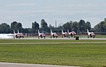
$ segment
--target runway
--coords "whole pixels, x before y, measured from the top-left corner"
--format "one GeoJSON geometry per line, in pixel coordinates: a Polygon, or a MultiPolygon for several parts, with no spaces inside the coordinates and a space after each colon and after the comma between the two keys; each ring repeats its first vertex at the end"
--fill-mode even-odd
{"type": "Polygon", "coordinates": [[[50,65],[38,64],[28,64],[16,63],[8,63],[0,62],[0,67],[80,67],[78,66],[66,66],[54,65],[50,65]]]}
{"type": "MultiPolygon", "coordinates": [[[[76,40],[76,38],[44,38],[46,39],[42,38],[37,39],[39,38],[22,38],[20,39],[25,39],[32,40],[30,39],[41,40],[76,40]]],[[[79,40],[106,40],[106,38],[79,38],[79,40]]]]}

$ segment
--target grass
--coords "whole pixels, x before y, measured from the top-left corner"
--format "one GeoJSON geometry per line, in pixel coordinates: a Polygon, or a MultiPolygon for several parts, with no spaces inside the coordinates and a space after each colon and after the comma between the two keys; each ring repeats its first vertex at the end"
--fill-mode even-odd
{"type": "Polygon", "coordinates": [[[63,65],[75,66],[92,67],[101,67],[106,66],[106,43],[97,43],[93,44],[93,42],[106,42],[106,40],[78,40],[80,41],[72,40],[0,40],[0,62],[7,62],[24,63],[41,64],[46,64],[63,65]],[[85,44],[76,44],[72,43],[68,44],[67,43],[61,44],[56,44],[54,43],[57,42],[92,42],[88,44],[87,43],[85,44]],[[38,43],[40,42],[41,43],[46,43],[53,42],[54,44],[35,44],[38,43]],[[27,43],[33,43],[31,42],[36,43],[34,44],[17,44],[20,43],[24,43],[22,42],[27,43]],[[1,44],[3,43],[17,43],[15,44],[1,44]]]}

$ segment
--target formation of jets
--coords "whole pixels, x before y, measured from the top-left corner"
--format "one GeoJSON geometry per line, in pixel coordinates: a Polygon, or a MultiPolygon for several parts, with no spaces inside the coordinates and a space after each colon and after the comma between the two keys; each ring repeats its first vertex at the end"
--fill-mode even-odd
{"type": "MultiPolygon", "coordinates": [[[[62,30],[61,32],[62,38],[67,37],[67,38],[74,37],[75,38],[77,34],[76,33],[75,31],[71,31],[71,33],[68,29],[67,32],[65,32],[62,30]]],[[[51,29],[50,31],[50,37],[53,38],[58,38],[59,35],[55,32],[54,33],[51,29]]],[[[88,38],[95,38],[95,33],[93,32],[89,32],[88,28],[87,31],[88,38]]],[[[40,33],[38,29],[38,39],[40,37],[41,38],[45,38],[46,36],[46,34],[44,33],[40,33]]]]}
{"type": "Polygon", "coordinates": [[[77,32],[71,31],[70,33],[68,29],[67,32],[64,32],[62,29],[62,38],[65,37],[71,37],[69,36],[74,37],[75,37],[76,33],[77,32]]]}
{"type": "MultiPolygon", "coordinates": [[[[0,39],[11,39],[20,38],[24,38],[24,36],[22,32],[21,34],[18,30],[16,34],[15,32],[15,30],[13,34],[0,34],[0,39]]],[[[62,38],[67,37],[68,38],[72,37],[76,37],[77,33],[76,35],[76,32],[72,31],[71,32],[68,30],[64,32],[62,29],[61,32],[62,38]]],[[[53,38],[58,38],[59,35],[55,32],[54,33],[51,29],[50,31],[50,37],[53,38]]],[[[88,38],[95,38],[95,33],[93,32],[89,32],[88,28],[87,31],[88,38]]],[[[46,34],[41,32],[40,32],[38,29],[38,40],[40,38],[44,38],[45,40],[46,34]]]]}

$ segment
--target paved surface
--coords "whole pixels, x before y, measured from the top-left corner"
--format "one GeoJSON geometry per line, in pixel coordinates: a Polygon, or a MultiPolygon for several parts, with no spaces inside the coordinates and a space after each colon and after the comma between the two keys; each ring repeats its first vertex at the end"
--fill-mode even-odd
{"type": "Polygon", "coordinates": [[[1,61],[0,66],[1,67],[80,67],[78,66],[64,66],[52,65],[47,65],[35,64],[27,64],[15,63],[2,63],[1,61]]]}
{"type": "MultiPolygon", "coordinates": [[[[76,40],[76,38],[52,38],[46,37],[45,39],[43,38],[39,38],[39,39],[36,37],[32,37],[34,38],[21,38],[19,39],[26,40],[33,40],[31,39],[40,40],[76,40]]],[[[78,38],[81,40],[106,40],[106,38],[89,38],[83,37],[85,38],[78,38]]],[[[4,39],[2,38],[0,38],[0,39],[4,39]]],[[[18,38],[17,37],[17,39],[18,39],[18,38]]]]}
{"type": "MultiPolygon", "coordinates": [[[[29,39],[27,40],[32,39],[33,39],[37,40],[35,39],[40,40],[75,40],[75,38],[44,38],[46,39],[42,38],[37,39],[39,38],[21,38],[24,39],[29,39]]],[[[78,38],[81,40],[106,40],[106,38],[78,38]]]]}
{"type": "MultiPolygon", "coordinates": [[[[102,43],[106,44],[106,42],[38,42],[34,43],[0,43],[1,44],[82,44],[89,43],[87,44],[92,43],[96,44],[99,43],[97,44],[102,43]]],[[[44,38],[46,39],[40,38],[41,39],[35,38],[22,38],[22,40],[75,40],[75,38],[44,38]]],[[[80,40],[106,40],[106,38],[80,38],[80,40]]],[[[21,39],[16,39],[19,40],[21,39]]]]}

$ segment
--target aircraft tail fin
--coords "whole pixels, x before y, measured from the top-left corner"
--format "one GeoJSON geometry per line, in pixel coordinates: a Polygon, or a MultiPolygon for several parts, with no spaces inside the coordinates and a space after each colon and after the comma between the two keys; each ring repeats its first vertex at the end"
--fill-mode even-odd
{"type": "Polygon", "coordinates": [[[69,30],[66,31],[69,33],[69,30]]]}
{"type": "Polygon", "coordinates": [[[13,30],[14,35],[15,34],[15,30],[13,30]]]}
{"type": "Polygon", "coordinates": [[[51,35],[53,33],[51,29],[50,28],[51,35]]]}
{"type": "Polygon", "coordinates": [[[91,34],[87,28],[87,32],[89,36],[91,34]]]}
{"type": "Polygon", "coordinates": [[[64,33],[62,29],[62,35],[64,33]]]}
{"type": "Polygon", "coordinates": [[[19,30],[17,30],[17,33],[19,33],[19,30]]]}
{"type": "Polygon", "coordinates": [[[38,35],[40,33],[39,29],[38,31],[38,35]]]}
{"type": "Polygon", "coordinates": [[[89,30],[87,28],[87,33],[89,33],[89,30]]]}

